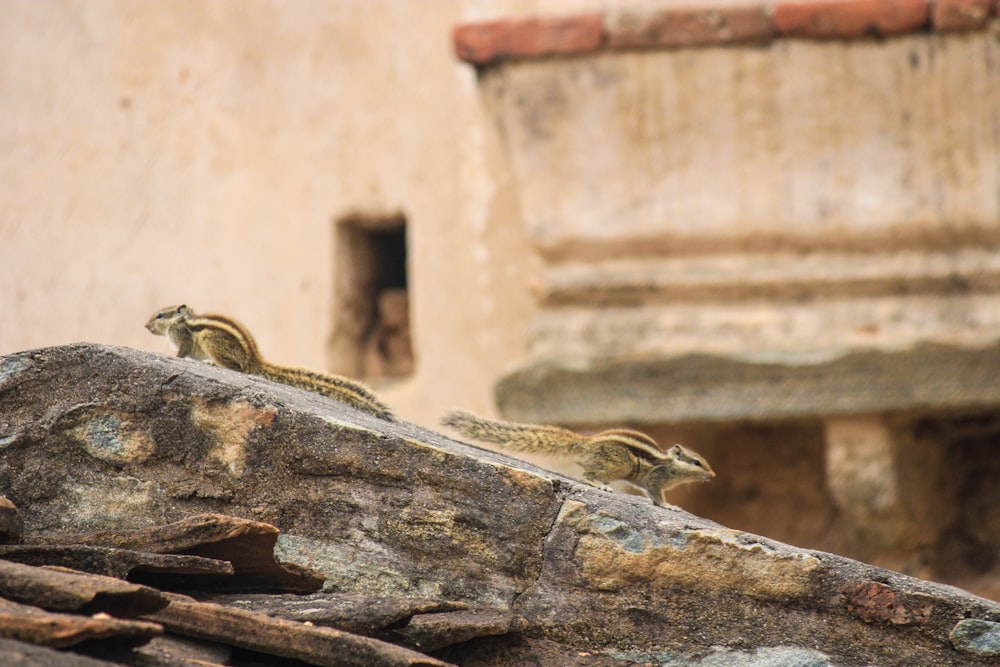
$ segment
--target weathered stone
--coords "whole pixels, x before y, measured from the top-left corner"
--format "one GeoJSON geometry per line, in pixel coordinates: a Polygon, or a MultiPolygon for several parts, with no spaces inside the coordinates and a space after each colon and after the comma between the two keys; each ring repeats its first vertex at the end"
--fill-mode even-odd
{"type": "Polygon", "coordinates": [[[0,637],[30,642],[34,644],[56,648],[70,647],[85,641],[112,638],[121,639],[137,644],[143,643],[152,637],[162,634],[163,628],[155,623],[114,618],[106,613],[100,613],[89,616],[49,612],[34,606],[16,603],[0,598],[0,637]]]}
{"type": "Polygon", "coordinates": [[[394,631],[393,634],[403,639],[406,644],[422,651],[435,651],[447,646],[464,643],[475,638],[516,633],[528,629],[528,622],[506,610],[468,610],[424,615],[415,618],[407,625],[394,631]]]}
{"type": "Polygon", "coordinates": [[[186,578],[202,575],[228,577],[234,573],[232,564],[226,561],[195,556],[158,554],[108,547],[94,547],[77,544],[65,545],[14,545],[0,546],[0,559],[36,566],[57,566],[89,573],[125,579],[135,572],[155,579],[156,574],[182,575],[186,578]]]}
{"type": "MultiPolygon", "coordinates": [[[[291,563],[282,563],[276,560],[274,551],[279,532],[273,525],[218,514],[205,514],[188,517],[170,524],[147,529],[106,531],[83,534],[54,533],[33,538],[34,542],[42,544],[66,543],[113,547],[167,554],[184,554],[231,563],[233,572],[215,583],[223,587],[307,593],[319,590],[323,581],[323,575],[291,563]]],[[[246,435],[241,427],[234,443],[239,443],[246,435]]],[[[191,419],[200,420],[200,405],[191,419]]],[[[209,586],[211,582],[202,579],[202,585],[209,586]]]]}
{"type": "Polygon", "coordinates": [[[0,639],[0,664],[12,667],[120,667],[121,662],[112,662],[60,651],[19,641],[0,639]]]}
{"type": "Polygon", "coordinates": [[[408,667],[443,667],[448,664],[413,651],[380,641],[329,628],[317,627],[215,604],[195,602],[182,596],[171,595],[170,606],[146,617],[181,635],[221,642],[235,646],[274,655],[298,659],[310,664],[328,667],[377,665],[408,667]]]}
{"type": "MultiPolygon", "coordinates": [[[[362,595],[448,598],[499,614],[485,623],[454,624],[447,632],[508,631],[504,636],[471,638],[469,645],[509,650],[523,662],[545,654],[549,664],[572,664],[567,655],[597,656],[598,664],[612,664],[632,656],[668,664],[692,662],[712,653],[762,661],[781,652],[835,664],[980,666],[993,659],[955,648],[952,631],[963,618],[1000,623],[1000,605],[959,591],[825,553],[800,549],[720,526],[678,510],[657,508],[644,499],[601,490],[405,423],[388,423],[302,391],[197,363],[102,346],[76,345],[28,352],[0,360],[0,369],[16,367],[0,384],[0,410],[5,416],[3,437],[14,436],[0,468],[0,490],[21,507],[31,534],[76,520],[91,530],[143,526],[208,511],[224,511],[273,523],[282,530],[277,547],[286,559],[323,570],[331,588],[362,595]],[[91,454],[80,441],[59,427],[59,416],[84,401],[128,415],[148,433],[155,446],[148,457],[116,465],[91,454]],[[206,405],[233,405],[274,416],[232,441],[246,452],[241,472],[210,454],[216,437],[192,424],[192,414],[206,405]],[[137,500],[107,512],[97,495],[125,476],[137,500]],[[216,491],[201,496],[190,489],[216,491]]],[[[170,612],[173,631],[198,634],[210,623],[185,601],[170,612]]],[[[244,610],[213,608],[222,629],[246,640],[244,610]]],[[[266,619],[268,646],[283,646],[294,622],[266,619]]]]}
{"type": "MultiPolygon", "coordinates": [[[[1000,138],[976,129],[994,127],[1000,92],[992,85],[1000,46],[988,31],[960,35],[931,33],[881,40],[817,43],[804,40],[779,40],[767,49],[649,50],[598,54],[585,58],[499,65],[480,78],[482,94],[505,138],[529,240],[549,263],[634,259],[688,260],[751,261],[757,254],[778,273],[788,263],[796,268],[811,259],[837,272],[842,251],[885,254],[900,251],[936,252],[960,248],[995,249],[1000,207],[989,186],[1000,178],[996,156],[1000,138]],[[941,109],[957,98],[967,103],[950,109],[949,123],[942,123],[941,109]],[[960,167],[946,157],[960,146],[967,160],[960,167]],[[887,95],[873,96],[867,82],[877,81],[887,95]],[[794,257],[803,252],[831,252],[829,263],[823,256],[794,257]]],[[[880,259],[862,266],[876,272],[880,259]]],[[[871,0],[872,8],[894,3],[871,0]]]]}
{"type": "Polygon", "coordinates": [[[6,498],[0,497],[0,544],[16,544],[21,541],[23,530],[23,520],[17,507],[6,498]]]}
{"type": "Polygon", "coordinates": [[[912,534],[913,529],[901,494],[899,474],[896,468],[893,433],[885,421],[876,417],[831,418],[824,423],[826,484],[833,501],[861,541],[875,544],[885,549],[892,549],[912,534]]]}
{"type": "Polygon", "coordinates": [[[439,600],[379,597],[353,594],[319,593],[312,595],[253,595],[211,594],[198,596],[200,600],[251,611],[289,620],[311,623],[318,626],[332,627],[349,632],[371,636],[375,636],[388,629],[407,625],[412,617],[419,614],[437,614],[467,609],[467,604],[439,600]]]}
{"type": "Polygon", "coordinates": [[[953,644],[961,650],[976,655],[986,657],[995,657],[1000,656],[1000,622],[977,619],[963,619],[956,624],[950,635],[953,644]]]}
{"type": "Polygon", "coordinates": [[[969,408],[1000,403],[1000,386],[994,381],[1000,371],[1000,345],[968,349],[942,345],[924,345],[901,351],[860,351],[811,357],[806,354],[756,359],[726,355],[684,355],[667,359],[624,358],[577,363],[572,360],[536,362],[512,371],[498,383],[496,392],[498,408],[505,417],[519,421],[576,424],[635,422],[644,423],[778,419],[817,415],[834,416],[932,408],[936,410],[969,408]]]}
{"type": "Polygon", "coordinates": [[[148,643],[134,649],[138,666],[143,667],[211,667],[231,664],[232,649],[228,646],[186,638],[166,635],[152,638],[148,643]]]}
{"type": "Polygon", "coordinates": [[[0,369],[16,368],[0,386],[0,408],[6,416],[3,436],[13,437],[0,468],[0,490],[19,503],[32,535],[48,531],[61,539],[69,533],[136,530],[214,510],[281,526],[277,549],[281,561],[306,564],[326,574],[328,590],[480,601],[487,605],[509,600],[539,573],[542,558],[536,547],[558,510],[553,481],[510,466],[511,458],[458,446],[439,435],[405,424],[389,428],[327,398],[197,362],[108,347],[80,345],[31,352],[0,359],[0,369]],[[95,457],[61,427],[61,415],[100,396],[100,404],[143,423],[156,447],[149,457],[117,467],[95,457]],[[219,430],[203,428],[198,417],[207,405],[236,414],[274,414],[273,419],[231,439],[230,448],[243,451],[247,465],[240,473],[215,454],[219,430]]]}
{"type": "Polygon", "coordinates": [[[164,608],[168,602],[156,591],[148,587],[125,582],[114,578],[57,568],[42,568],[0,560],[0,596],[47,609],[62,611],[84,611],[91,613],[106,611],[116,615],[131,617],[164,608]]]}

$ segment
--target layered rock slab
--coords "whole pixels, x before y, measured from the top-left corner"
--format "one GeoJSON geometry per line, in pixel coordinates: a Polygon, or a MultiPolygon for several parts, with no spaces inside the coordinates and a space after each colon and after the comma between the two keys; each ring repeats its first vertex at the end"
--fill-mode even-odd
{"type": "MultiPolygon", "coordinates": [[[[965,593],[828,554],[800,549],[722,527],[678,510],[656,508],[643,499],[603,491],[405,423],[386,423],[316,395],[203,364],[118,348],[83,344],[25,352],[0,359],[0,490],[23,511],[25,534],[139,529],[204,512],[220,512],[279,526],[278,556],[324,572],[328,590],[394,597],[424,596],[510,611],[519,651],[552,642],[612,661],[705,660],[778,651],[803,652],[830,665],[881,664],[987,665],[996,661],[987,642],[969,638],[972,624],[979,638],[1000,627],[1000,605],[965,593]]],[[[490,650],[469,646],[477,664],[490,664],[488,655],[501,655],[503,637],[493,637],[490,650]]]]}

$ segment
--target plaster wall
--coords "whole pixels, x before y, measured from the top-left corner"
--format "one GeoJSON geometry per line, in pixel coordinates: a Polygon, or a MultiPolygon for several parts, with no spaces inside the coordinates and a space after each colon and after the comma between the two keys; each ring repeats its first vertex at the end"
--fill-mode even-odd
{"type": "Polygon", "coordinates": [[[0,303],[0,354],[84,340],[169,352],[167,340],[153,337],[141,326],[155,309],[177,303],[232,315],[250,327],[265,355],[275,362],[331,370],[329,347],[335,328],[335,220],[352,213],[405,215],[409,235],[410,309],[417,366],[413,377],[380,390],[402,417],[431,424],[445,407],[457,404],[492,412],[491,380],[522,352],[524,325],[533,307],[527,289],[532,255],[523,242],[519,213],[494,124],[485,116],[473,69],[454,58],[449,32],[456,21],[497,14],[571,8],[578,3],[337,1],[189,0],[167,3],[6,1],[0,29],[0,303]]]}

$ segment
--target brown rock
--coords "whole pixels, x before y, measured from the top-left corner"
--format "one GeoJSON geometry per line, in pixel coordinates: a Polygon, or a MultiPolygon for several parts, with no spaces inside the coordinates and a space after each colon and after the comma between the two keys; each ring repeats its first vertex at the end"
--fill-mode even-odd
{"type": "Polygon", "coordinates": [[[772,19],[777,33],[784,36],[826,39],[845,39],[876,36],[885,36],[915,31],[927,25],[929,18],[928,0],[779,0],[773,4],[772,19]]]}
{"type": "Polygon", "coordinates": [[[17,507],[6,498],[0,496],[0,544],[16,544],[21,541],[23,533],[23,520],[17,507]]]}
{"type": "Polygon", "coordinates": [[[525,621],[508,611],[500,610],[466,610],[445,613],[429,614],[416,617],[406,626],[394,632],[408,644],[421,651],[435,651],[445,647],[464,643],[476,638],[503,635],[527,629],[528,625],[525,621]]]}
{"type": "MultiPolygon", "coordinates": [[[[121,662],[112,662],[52,649],[23,642],[6,639],[0,639],[0,664],[19,667],[120,667],[121,662]]],[[[207,665],[201,665],[197,667],[212,667],[207,665]]]]}
{"type": "Polygon", "coordinates": [[[224,645],[167,635],[152,638],[148,643],[134,649],[134,653],[137,657],[136,664],[142,667],[211,667],[231,664],[232,648],[224,645]]]}
{"type": "Polygon", "coordinates": [[[317,627],[214,604],[197,602],[180,596],[172,596],[169,607],[146,617],[177,634],[215,641],[269,654],[301,660],[310,664],[329,667],[378,665],[407,667],[411,666],[444,667],[447,663],[423,655],[419,653],[377,640],[329,628],[317,627]]]}
{"type": "Polygon", "coordinates": [[[309,593],[319,589],[324,581],[321,574],[293,564],[278,562],[273,554],[279,531],[273,525],[219,514],[200,514],[170,524],[146,529],[105,531],[82,534],[54,533],[36,538],[39,543],[68,543],[112,547],[163,554],[182,554],[231,563],[233,574],[216,583],[231,588],[309,593]]]}
{"type": "Polygon", "coordinates": [[[317,593],[310,595],[211,594],[198,596],[200,601],[220,604],[284,619],[311,623],[318,626],[331,627],[349,632],[371,636],[379,635],[390,629],[406,626],[414,616],[429,614],[435,615],[468,609],[468,605],[461,603],[420,598],[392,597],[377,597],[366,595],[334,593],[317,593]]]}
{"type": "Polygon", "coordinates": [[[105,614],[97,614],[90,616],[48,612],[33,606],[16,603],[8,600],[0,599],[0,637],[24,641],[34,644],[56,648],[65,648],[89,640],[113,638],[128,639],[138,644],[162,633],[162,627],[155,623],[118,619],[105,614]]]}
{"type": "MultiPolygon", "coordinates": [[[[74,345],[0,357],[0,401],[6,445],[0,490],[23,510],[30,535],[74,524],[83,532],[132,530],[210,511],[254,518],[282,528],[275,547],[282,560],[305,563],[325,573],[329,588],[352,594],[394,598],[419,597],[462,602],[472,610],[490,609],[489,617],[410,620],[427,637],[476,637],[442,651],[462,664],[490,664],[488,652],[542,665],[662,662],[665,654],[692,665],[706,655],[735,664],[754,658],[774,663],[984,666],[993,662],[977,638],[998,624],[1000,605],[960,591],[826,553],[806,550],[720,526],[682,511],[656,507],[644,499],[606,492],[493,452],[465,445],[411,424],[386,422],[307,392],[195,362],[96,345],[74,345]],[[112,465],[79,438],[60,416],[87,402],[97,414],[120,414],[153,445],[148,455],[112,465]],[[192,417],[207,404],[273,413],[270,422],[232,436],[230,446],[242,451],[245,465],[235,469],[213,454],[216,440],[192,417]]],[[[271,618],[254,633],[242,610],[206,611],[180,605],[161,618],[170,632],[220,637],[242,647],[300,658],[332,650],[335,631],[271,618]]]]}
{"type": "Polygon", "coordinates": [[[164,608],[168,602],[158,592],[148,587],[125,582],[114,578],[57,568],[42,568],[0,560],[0,596],[51,610],[64,611],[84,610],[88,613],[104,611],[121,616],[131,617],[164,608]]]}
{"type": "Polygon", "coordinates": [[[134,573],[154,576],[159,574],[182,575],[186,577],[205,575],[228,577],[234,571],[231,562],[186,555],[167,555],[107,547],[94,547],[76,544],[66,545],[14,545],[0,546],[0,559],[36,566],[58,566],[84,572],[123,579],[134,573]]]}

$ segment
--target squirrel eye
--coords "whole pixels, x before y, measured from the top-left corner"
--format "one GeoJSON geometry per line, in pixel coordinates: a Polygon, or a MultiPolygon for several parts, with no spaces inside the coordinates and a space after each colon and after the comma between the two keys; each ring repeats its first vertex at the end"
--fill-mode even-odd
{"type": "Polygon", "coordinates": [[[692,462],[695,466],[699,467],[703,467],[702,463],[699,461],[695,460],[692,462]]]}

